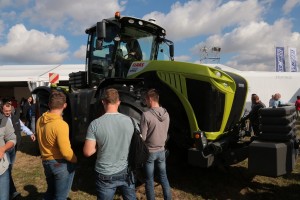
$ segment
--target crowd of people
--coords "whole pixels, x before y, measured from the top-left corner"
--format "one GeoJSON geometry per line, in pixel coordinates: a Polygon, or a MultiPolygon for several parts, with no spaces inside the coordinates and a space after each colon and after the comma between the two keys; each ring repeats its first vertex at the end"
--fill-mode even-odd
{"type": "MultiPolygon", "coordinates": [[[[6,164],[6,169],[0,169],[0,200],[6,200],[13,199],[20,194],[15,189],[11,175],[11,172],[20,138],[22,131],[31,137],[34,142],[37,138],[38,143],[47,184],[47,189],[42,199],[51,200],[55,199],[59,200],[67,198],[71,189],[74,176],[76,170],[77,158],[71,146],[69,138],[69,126],[63,119],[62,115],[64,110],[67,106],[65,93],[57,91],[53,91],[49,98],[49,110],[38,118],[35,125],[32,120],[32,112],[30,108],[34,103],[32,97],[28,98],[22,105],[22,114],[15,117],[16,110],[13,105],[12,100],[2,101],[1,107],[0,148],[0,156],[1,162],[5,160],[6,164]],[[20,119],[25,119],[25,125],[20,119]],[[21,126],[16,127],[17,123],[21,126]],[[36,126],[30,129],[29,127],[36,126]]],[[[105,114],[91,122],[88,128],[86,138],[83,149],[83,154],[88,157],[97,154],[94,171],[96,175],[95,182],[96,193],[97,199],[113,199],[117,189],[121,191],[123,198],[130,200],[136,199],[134,174],[128,166],[128,156],[130,143],[134,128],[130,117],[118,112],[120,102],[118,90],[111,88],[106,90],[101,102],[105,110],[105,114]]],[[[141,136],[148,148],[150,153],[149,157],[142,170],[145,172],[145,188],[147,199],[150,200],[155,199],[154,182],[154,171],[158,176],[163,189],[164,199],[168,200],[172,199],[171,190],[166,171],[166,164],[165,145],[170,122],[169,115],[166,109],[160,106],[159,101],[159,92],[155,89],[151,89],[146,93],[145,100],[149,110],[143,113],[141,118],[140,125],[141,136]]]]}
{"type": "MultiPolygon", "coordinates": [[[[259,135],[260,132],[259,127],[259,110],[262,108],[266,108],[266,105],[260,100],[258,95],[256,94],[252,94],[251,97],[251,110],[248,115],[244,116],[242,119],[242,121],[249,120],[249,124],[247,132],[248,132],[248,134],[254,133],[254,135],[259,135]]],[[[269,101],[269,108],[275,108],[287,105],[284,101],[281,100],[281,94],[279,93],[274,93],[276,94],[272,95],[269,101]]],[[[297,99],[294,105],[295,105],[295,107],[297,119],[299,119],[300,113],[300,96],[297,96],[297,99]]]]}
{"type": "MultiPolygon", "coordinates": [[[[16,190],[16,188],[12,176],[12,171],[13,167],[16,157],[16,152],[18,148],[21,143],[21,134],[22,132],[31,137],[32,142],[36,140],[33,128],[30,128],[29,124],[25,125],[27,120],[25,115],[25,118],[21,117],[21,113],[30,112],[31,108],[29,101],[25,112],[24,107],[20,107],[14,97],[10,98],[0,98],[0,117],[1,121],[0,132],[0,168],[3,170],[0,173],[0,200],[14,199],[21,194],[16,190]]],[[[30,102],[32,102],[32,97],[27,99],[31,99],[30,102]]],[[[26,103],[23,104],[26,105],[26,103]]]]}
{"type": "Polygon", "coordinates": [[[284,103],[281,99],[281,94],[279,93],[274,93],[276,94],[272,95],[269,101],[269,107],[276,108],[281,106],[285,104],[284,103]]]}
{"type": "MultiPolygon", "coordinates": [[[[119,95],[117,89],[111,89],[107,89],[103,98],[102,103],[106,112],[99,118],[92,121],[88,128],[86,139],[83,150],[85,156],[90,156],[97,153],[97,157],[95,169],[96,177],[96,183],[97,199],[112,199],[118,187],[121,192],[124,199],[136,199],[134,178],[131,171],[127,169],[128,163],[128,159],[129,147],[134,128],[129,117],[118,112],[118,108],[120,104],[119,95]]],[[[145,187],[147,199],[151,200],[155,199],[154,186],[154,171],[157,171],[163,190],[164,199],[168,200],[172,199],[170,186],[168,181],[166,172],[165,143],[167,138],[167,134],[169,126],[169,116],[167,111],[159,105],[159,95],[156,89],[152,89],[147,92],[145,99],[149,110],[142,114],[141,123],[140,121],[142,137],[150,151],[150,155],[144,167],[146,179],[145,187]]]]}
{"type": "Polygon", "coordinates": [[[27,127],[35,132],[35,120],[33,120],[35,117],[35,101],[32,96],[29,96],[27,99],[23,97],[24,98],[21,98],[20,102],[17,101],[14,96],[12,97],[0,97],[0,102],[1,104],[9,102],[11,104],[12,108],[12,114],[17,115],[19,118],[27,127]]]}
{"type": "MultiPolygon", "coordinates": [[[[77,158],[71,147],[69,136],[69,126],[63,119],[62,115],[64,110],[67,106],[65,93],[57,91],[53,91],[49,98],[49,111],[45,112],[35,123],[35,103],[32,97],[23,100],[18,104],[14,98],[1,99],[0,116],[0,200],[4,200],[13,199],[21,194],[16,189],[12,176],[12,170],[18,148],[21,142],[21,132],[31,137],[32,141],[38,140],[39,148],[47,184],[47,189],[44,195],[44,200],[61,199],[67,199],[73,180],[76,169],[77,158]]],[[[131,121],[130,117],[118,112],[120,102],[118,90],[111,88],[106,90],[101,101],[105,110],[105,114],[91,122],[88,128],[83,149],[83,154],[87,157],[97,154],[95,169],[95,186],[97,199],[113,199],[117,189],[120,190],[124,199],[136,199],[134,174],[128,167],[128,154],[134,127],[131,121]]],[[[159,101],[159,92],[155,89],[151,89],[146,93],[145,101],[149,109],[142,114],[140,124],[141,136],[148,148],[150,153],[149,157],[143,168],[145,175],[145,188],[147,200],[151,200],[155,199],[154,185],[154,171],[158,174],[159,181],[163,190],[164,199],[172,199],[171,188],[167,177],[166,168],[166,161],[165,146],[170,120],[169,115],[166,109],[160,106],[159,101]]],[[[266,107],[257,94],[251,94],[251,111],[241,120],[249,120],[254,135],[260,135],[259,124],[259,110],[266,107]]],[[[276,108],[284,105],[280,93],[275,93],[269,101],[269,107],[276,108]]],[[[300,96],[298,96],[295,105],[298,118],[300,113],[300,96]]]]}
{"type": "Polygon", "coordinates": [[[260,131],[259,128],[259,110],[266,107],[264,103],[260,100],[258,95],[256,94],[252,94],[251,97],[251,110],[249,113],[249,114],[242,118],[242,121],[249,119],[250,123],[249,122],[249,127],[248,131],[251,136],[251,131],[253,131],[254,135],[258,135],[260,131]]]}

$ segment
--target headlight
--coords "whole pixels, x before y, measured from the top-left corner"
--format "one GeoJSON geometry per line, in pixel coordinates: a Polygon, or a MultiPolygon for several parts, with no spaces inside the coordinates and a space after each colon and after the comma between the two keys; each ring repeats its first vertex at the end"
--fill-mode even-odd
{"type": "Polygon", "coordinates": [[[222,76],[221,72],[217,71],[215,71],[215,75],[220,78],[222,76]]]}

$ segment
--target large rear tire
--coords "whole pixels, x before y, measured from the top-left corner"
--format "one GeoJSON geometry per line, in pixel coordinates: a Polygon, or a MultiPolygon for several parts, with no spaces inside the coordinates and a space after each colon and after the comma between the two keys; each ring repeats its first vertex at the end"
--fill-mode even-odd
{"type": "Polygon", "coordinates": [[[49,94],[50,96],[49,92],[42,90],[40,91],[38,91],[36,95],[36,114],[35,118],[36,120],[41,116],[43,116],[41,115],[49,110],[48,104],[49,100],[49,94]]]}

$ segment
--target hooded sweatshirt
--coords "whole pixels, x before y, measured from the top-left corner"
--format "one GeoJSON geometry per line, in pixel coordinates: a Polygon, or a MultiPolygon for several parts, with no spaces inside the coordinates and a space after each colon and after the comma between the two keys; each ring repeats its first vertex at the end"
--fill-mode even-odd
{"type": "Polygon", "coordinates": [[[169,126],[170,118],[169,120],[169,115],[165,108],[159,107],[154,107],[156,108],[151,108],[147,111],[142,114],[141,121],[141,131],[142,137],[146,144],[150,152],[156,152],[164,150],[165,143],[167,139],[168,130],[169,126]]]}
{"type": "Polygon", "coordinates": [[[73,163],[77,162],[76,156],[71,148],[69,137],[69,127],[67,123],[63,120],[62,116],[52,113],[46,112],[39,118],[36,125],[36,129],[37,137],[42,158],[42,160],[64,159],[73,163]]]}

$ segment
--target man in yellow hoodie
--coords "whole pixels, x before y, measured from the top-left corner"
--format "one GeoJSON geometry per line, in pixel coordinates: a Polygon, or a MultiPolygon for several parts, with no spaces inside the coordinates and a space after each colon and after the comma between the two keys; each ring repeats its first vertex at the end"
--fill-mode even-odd
{"type": "Polygon", "coordinates": [[[50,111],[46,112],[39,118],[36,124],[36,132],[43,165],[47,183],[48,187],[46,192],[44,195],[44,200],[50,200],[54,199],[58,200],[67,199],[69,192],[71,188],[75,172],[75,163],[77,162],[77,158],[72,149],[69,138],[69,128],[67,123],[63,120],[62,116],[63,110],[67,107],[66,100],[66,96],[61,92],[57,91],[53,91],[49,98],[49,105],[50,111]]]}

